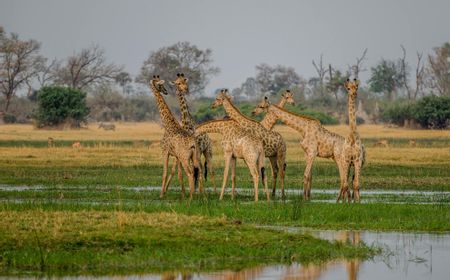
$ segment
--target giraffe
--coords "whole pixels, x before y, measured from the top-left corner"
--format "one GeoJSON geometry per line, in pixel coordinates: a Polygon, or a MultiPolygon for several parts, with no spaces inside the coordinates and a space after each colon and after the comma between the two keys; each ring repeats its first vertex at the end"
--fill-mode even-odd
{"type": "MultiPolygon", "coordinates": [[[[175,157],[182,167],[187,175],[189,183],[190,193],[190,198],[192,198],[196,183],[197,183],[198,175],[201,169],[199,162],[199,153],[197,144],[194,136],[182,128],[173,115],[161,94],[168,94],[164,84],[165,81],[160,79],[158,75],[154,75],[152,80],[150,82],[150,87],[155,96],[164,129],[163,137],[161,141],[161,145],[163,160],[163,172],[162,185],[160,197],[163,197],[167,189],[168,178],[167,173],[169,158],[171,156],[175,157]]],[[[200,177],[200,192],[202,189],[201,175],[200,177]]],[[[182,193],[184,197],[184,188],[182,185],[182,193]]]]}
{"type": "MultiPolygon", "coordinates": [[[[188,79],[184,77],[184,73],[177,73],[177,77],[175,81],[171,82],[176,88],[176,93],[180,106],[182,125],[182,127],[190,133],[193,134],[195,133],[195,128],[196,124],[189,111],[189,108],[185,96],[189,91],[188,83],[188,79]]],[[[208,168],[209,167],[214,188],[216,190],[214,174],[213,168],[212,153],[212,142],[207,133],[201,133],[195,135],[200,152],[204,156],[205,160],[204,166],[204,175],[205,181],[207,180],[208,168]]],[[[182,175],[181,170],[178,163],[178,175],[181,185],[182,183],[182,175]]],[[[171,172],[170,179],[173,175],[175,170],[175,163],[171,172]]]]}
{"type": "Polygon", "coordinates": [[[336,163],[340,172],[341,189],[344,185],[344,168],[345,164],[344,157],[344,150],[345,138],[337,134],[331,132],[324,128],[318,120],[302,115],[293,113],[270,103],[266,96],[261,103],[257,105],[254,111],[257,114],[264,112],[271,113],[287,125],[296,130],[300,133],[301,137],[300,145],[306,154],[306,164],[303,181],[304,195],[304,200],[309,200],[310,198],[312,175],[312,168],[314,161],[317,156],[323,158],[332,158],[336,163]]]}
{"type": "Polygon", "coordinates": [[[269,158],[273,177],[272,195],[275,195],[278,172],[280,172],[282,198],[285,198],[284,188],[285,170],[286,166],[285,162],[286,152],[286,145],[281,135],[277,132],[265,129],[260,123],[249,118],[244,115],[235,107],[231,101],[231,98],[228,94],[228,90],[224,89],[217,95],[212,107],[212,108],[216,108],[222,105],[230,118],[235,120],[243,129],[254,135],[256,135],[262,139],[265,153],[265,156],[269,158]]]}
{"type": "Polygon", "coordinates": [[[342,158],[343,164],[343,169],[342,174],[344,181],[341,185],[340,193],[337,199],[338,203],[341,198],[345,201],[348,195],[348,185],[350,169],[353,167],[354,171],[352,181],[353,192],[351,197],[355,202],[359,202],[360,198],[359,190],[361,170],[365,160],[365,150],[357,131],[356,118],[356,105],[357,92],[359,85],[359,81],[355,78],[352,82],[348,78],[344,85],[348,93],[348,103],[349,125],[350,130],[349,134],[345,140],[344,147],[344,154],[342,158]]]}
{"type": "MultiPolygon", "coordinates": [[[[260,122],[261,125],[268,130],[271,130],[274,126],[277,120],[277,118],[275,114],[269,113],[265,115],[265,117],[260,122]]],[[[278,107],[282,108],[284,107],[286,103],[293,105],[295,104],[295,102],[293,98],[293,94],[290,90],[286,90],[282,95],[280,100],[278,104],[278,107]]],[[[251,112],[253,116],[256,114],[255,110],[251,112]]]]}
{"type": "Polygon", "coordinates": [[[235,192],[235,180],[236,158],[243,158],[249,169],[253,179],[255,201],[258,201],[258,195],[259,177],[261,176],[268,202],[270,198],[267,185],[267,178],[264,174],[265,169],[264,164],[265,158],[263,142],[261,138],[256,135],[252,135],[245,130],[233,119],[229,119],[225,120],[215,120],[204,123],[196,127],[196,133],[218,133],[222,135],[222,147],[224,152],[225,164],[222,187],[220,196],[220,200],[223,199],[225,188],[227,181],[230,165],[232,174],[232,197],[234,200],[235,192]]]}

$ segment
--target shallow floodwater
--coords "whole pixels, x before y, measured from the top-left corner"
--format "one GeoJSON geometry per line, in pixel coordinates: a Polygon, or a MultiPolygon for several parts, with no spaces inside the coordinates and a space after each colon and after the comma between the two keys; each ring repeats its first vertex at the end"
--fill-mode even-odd
{"type": "MultiPolygon", "coordinates": [[[[261,266],[237,271],[225,271],[202,273],[171,273],[110,277],[98,277],[102,279],[109,279],[113,278],[120,279],[312,279],[365,279],[384,280],[393,279],[397,280],[406,279],[450,279],[450,234],[405,233],[393,232],[347,231],[315,230],[309,230],[294,228],[274,227],[277,229],[298,232],[307,232],[317,237],[329,240],[337,240],[357,244],[361,242],[383,248],[383,253],[370,260],[363,261],[359,260],[338,260],[318,265],[301,265],[303,264],[261,266]]],[[[91,277],[68,277],[65,279],[94,279],[91,277]]]]}

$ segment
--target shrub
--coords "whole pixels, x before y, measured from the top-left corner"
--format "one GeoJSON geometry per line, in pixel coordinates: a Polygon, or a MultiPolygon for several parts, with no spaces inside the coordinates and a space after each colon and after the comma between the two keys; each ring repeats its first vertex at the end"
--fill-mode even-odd
{"type": "Polygon", "coordinates": [[[406,120],[409,120],[414,118],[413,114],[414,106],[416,106],[412,103],[408,103],[404,101],[399,101],[397,102],[391,103],[386,106],[382,111],[380,116],[382,121],[384,122],[391,123],[401,126],[403,126],[406,120]]]}
{"type": "Polygon", "coordinates": [[[437,97],[439,96],[427,96],[418,101],[413,111],[413,115],[415,120],[424,128],[436,128],[441,129],[445,128],[449,125],[450,121],[450,96],[437,97]]]}
{"type": "Polygon", "coordinates": [[[90,109],[86,105],[86,93],[71,88],[54,86],[47,87],[44,87],[38,91],[38,108],[34,118],[36,119],[38,127],[52,126],[56,126],[69,123],[73,127],[80,127],[81,123],[86,123],[86,119],[90,109]]]}
{"type": "Polygon", "coordinates": [[[3,117],[4,124],[5,123],[10,124],[12,123],[16,123],[17,121],[17,119],[15,115],[10,114],[6,113],[3,117]]]}

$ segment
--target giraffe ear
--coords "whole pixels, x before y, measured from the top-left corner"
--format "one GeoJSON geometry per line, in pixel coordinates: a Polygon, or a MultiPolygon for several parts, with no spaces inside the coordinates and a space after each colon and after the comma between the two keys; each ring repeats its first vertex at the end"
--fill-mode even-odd
{"type": "Polygon", "coordinates": [[[184,78],[184,81],[187,82],[188,82],[189,79],[188,78],[184,78]]]}
{"type": "Polygon", "coordinates": [[[175,82],[171,81],[169,81],[170,86],[171,85],[175,85],[175,82]]]}
{"type": "Polygon", "coordinates": [[[158,85],[161,85],[165,83],[165,81],[163,80],[159,80],[158,83],[158,85]]]}

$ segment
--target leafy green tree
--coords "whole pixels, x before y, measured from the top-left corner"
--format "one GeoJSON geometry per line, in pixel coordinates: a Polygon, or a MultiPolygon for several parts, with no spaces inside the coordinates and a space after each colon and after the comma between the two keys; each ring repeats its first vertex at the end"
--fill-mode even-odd
{"type": "Polygon", "coordinates": [[[381,93],[385,93],[389,101],[393,101],[395,98],[395,94],[398,89],[401,85],[401,71],[398,64],[393,61],[382,59],[376,66],[371,68],[371,76],[369,80],[370,89],[374,92],[381,93]]]}
{"type": "Polygon", "coordinates": [[[275,95],[281,90],[289,88],[296,86],[300,84],[302,80],[300,76],[296,72],[294,68],[280,65],[273,67],[264,63],[256,66],[256,81],[262,94],[270,94],[275,95]]]}
{"type": "Polygon", "coordinates": [[[212,66],[212,50],[208,49],[202,50],[188,42],[179,42],[175,44],[167,47],[160,48],[156,51],[151,52],[148,58],[144,61],[139,74],[136,79],[136,82],[148,85],[151,77],[156,74],[163,75],[163,79],[174,79],[177,73],[183,73],[189,79],[190,93],[202,93],[209,81],[209,78],[219,73],[220,69],[217,67],[212,66]]]}
{"type": "Polygon", "coordinates": [[[34,116],[37,122],[37,127],[58,126],[64,124],[70,124],[71,127],[80,127],[81,123],[86,123],[86,119],[90,111],[86,104],[86,93],[82,92],[82,91],[66,87],[52,86],[40,88],[38,95],[38,107],[37,112],[34,116]]]}
{"type": "Polygon", "coordinates": [[[440,47],[434,48],[434,54],[429,56],[429,69],[431,81],[431,86],[437,90],[441,96],[446,95],[450,95],[450,43],[446,43],[440,47]]]}
{"type": "Polygon", "coordinates": [[[422,127],[427,128],[433,128],[442,129],[447,127],[450,123],[450,96],[445,96],[441,97],[435,96],[427,96],[418,101],[414,109],[413,115],[415,119],[422,127]]]}

